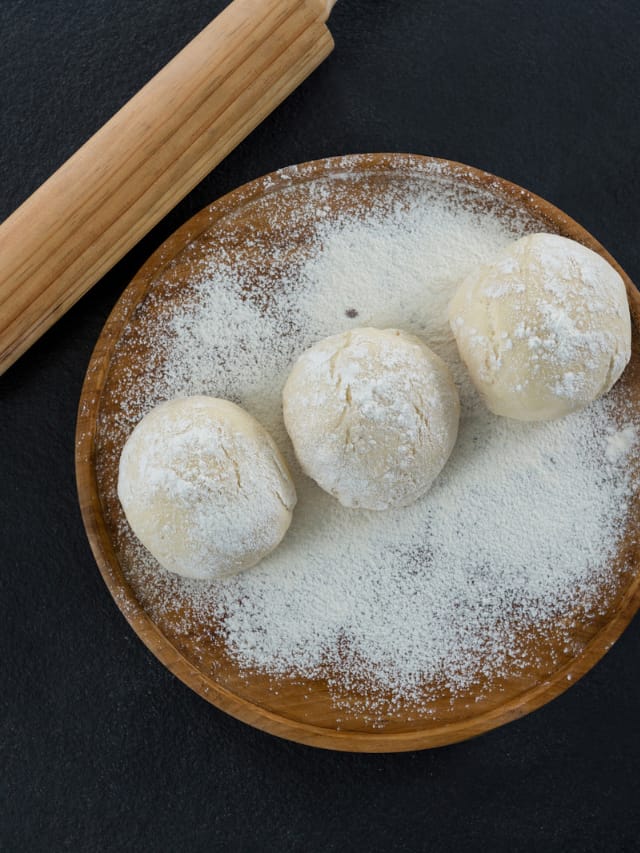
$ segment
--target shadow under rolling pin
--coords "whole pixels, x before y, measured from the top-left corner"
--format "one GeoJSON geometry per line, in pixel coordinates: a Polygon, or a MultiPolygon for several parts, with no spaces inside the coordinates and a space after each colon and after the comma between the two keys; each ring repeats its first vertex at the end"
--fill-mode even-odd
{"type": "Polygon", "coordinates": [[[336,0],[235,0],[196,37],[0,226],[0,375],[180,201],[330,54],[334,43],[325,22],[336,0]]]}

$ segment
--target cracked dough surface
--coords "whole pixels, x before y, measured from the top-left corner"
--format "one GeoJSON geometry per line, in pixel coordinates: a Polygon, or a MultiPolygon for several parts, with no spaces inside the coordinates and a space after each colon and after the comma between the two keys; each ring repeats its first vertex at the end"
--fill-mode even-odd
{"type": "Polygon", "coordinates": [[[492,262],[480,267],[463,281],[450,303],[449,319],[462,358],[476,387],[490,410],[496,414],[522,420],[542,420],[560,417],[579,410],[609,390],[621,375],[631,355],[631,322],[624,283],[613,267],[593,251],[570,239],[552,234],[534,234],[516,241],[500,253],[492,262]]]}
{"type": "Polygon", "coordinates": [[[131,528],[143,544],[165,569],[187,577],[210,579],[234,573],[255,565],[278,545],[289,527],[296,500],[295,489],[283,457],[271,437],[258,421],[240,407],[226,400],[201,396],[163,402],[146,415],[135,428],[123,448],[119,464],[118,495],[131,528]]]}
{"type": "Polygon", "coordinates": [[[456,441],[460,408],[457,390],[446,364],[418,338],[397,329],[360,328],[324,339],[302,354],[294,366],[283,390],[284,420],[298,459],[304,471],[345,506],[378,510],[410,504],[427,492],[446,462],[456,441]]]}

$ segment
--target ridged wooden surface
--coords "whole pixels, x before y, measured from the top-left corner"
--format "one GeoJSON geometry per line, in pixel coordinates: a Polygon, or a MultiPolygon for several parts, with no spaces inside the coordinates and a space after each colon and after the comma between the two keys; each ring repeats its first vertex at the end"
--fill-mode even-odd
{"type": "MultiPolygon", "coordinates": [[[[122,514],[116,498],[114,464],[121,446],[109,430],[109,420],[117,409],[120,383],[145,376],[145,351],[126,328],[136,311],[150,292],[168,298],[180,290],[163,287],[181,280],[188,267],[211,250],[207,235],[224,230],[232,220],[240,235],[243,227],[268,229],[270,220],[279,218],[286,223],[287,209],[295,206],[296,193],[303,197],[306,183],[333,175],[338,186],[345,172],[357,176],[346,195],[336,192],[329,204],[358,204],[371,193],[411,176],[420,181],[421,170],[439,169],[463,187],[486,187],[499,202],[532,215],[542,228],[576,239],[603,255],[625,277],[634,323],[632,360],[621,381],[620,394],[636,403],[640,398],[640,351],[639,346],[640,298],[631,281],[592,236],[554,206],[510,183],[462,165],[406,155],[365,155],[317,162],[278,172],[238,189],[201,212],[176,233],[152,256],[128,287],[112,313],[96,346],[83,388],[77,427],[76,468],[81,509],[89,540],[103,576],[118,606],[143,642],[180,679],[213,704],[241,720],[276,735],[323,748],[367,752],[398,751],[434,747],[473,737],[528,713],[559,695],[589,670],[620,635],[640,605],[640,553],[635,534],[639,507],[637,497],[632,505],[628,530],[615,561],[622,568],[617,587],[609,593],[599,615],[575,623],[569,648],[542,648],[531,639],[529,668],[514,678],[482,685],[480,702],[474,695],[440,696],[427,716],[419,707],[406,709],[406,713],[373,720],[370,715],[337,709],[326,683],[319,679],[301,682],[299,678],[273,678],[240,670],[226,653],[223,643],[208,632],[209,640],[176,632],[170,619],[150,617],[131,582],[130,566],[118,558],[117,527],[122,514]],[[189,245],[188,262],[182,253],[189,245]]],[[[177,600],[174,608],[179,613],[188,606],[177,600]]]]}
{"type": "Polygon", "coordinates": [[[323,61],[333,48],[333,39],[324,23],[332,4],[324,0],[236,0],[192,41],[72,157],[0,226],[0,375],[122,257],[323,61]]]}

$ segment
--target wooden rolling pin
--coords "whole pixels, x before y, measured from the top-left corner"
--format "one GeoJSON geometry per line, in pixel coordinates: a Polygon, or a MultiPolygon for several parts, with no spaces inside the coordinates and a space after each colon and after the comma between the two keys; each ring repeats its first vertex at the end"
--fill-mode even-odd
{"type": "Polygon", "coordinates": [[[336,0],[235,0],[192,41],[0,226],[0,375],[193,188],[325,59],[334,46],[325,22],[336,0]]]}

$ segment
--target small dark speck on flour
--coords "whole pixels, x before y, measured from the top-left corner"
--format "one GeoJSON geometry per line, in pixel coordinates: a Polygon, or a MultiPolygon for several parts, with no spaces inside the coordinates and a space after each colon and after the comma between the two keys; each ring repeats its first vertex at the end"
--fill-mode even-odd
{"type": "Polygon", "coordinates": [[[319,220],[312,212],[326,203],[327,186],[320,181],[298,215],[315,224],[312,248],[292,268],[290,253],[273,251],[270,300],[245,298],[252,262],[238,251],[232,263],[219,251],[184,287],[190,296],[179,305],[168,305],[144,332],[154,366],[153,381],[121,387],[121,409],[105,427],[126,436],[143,414],[160,400],[192,394],[208,394],[238,401],[270,430],[292,467],[299,499],[290,531],[278,549],[254,569],[215,584],[190,581],[164,573],[132,536],[122,518],[119,545],[128,579],[152,618],[170,620],[173,630],[205,640],[213,627],[231,655],[244,669],[303,678],[325,677],[336,703],[356,713],[392,712],[408,704],[426,715],[435,696],[469,693],[479,700],[479,684],[515,676],[532,665],[531,637],[543,646],[564,630],[570,648],[571,622],[596,613],[607,590],[616,590],[614,563],[636,477],[627,462],[638,433],[633,415],[612,395],[561,421],[526,425],[491,415],[478,399],[459,357],[446,318],[447,303],[463,275],[515,238],[540,229],[540,223],[513,211],[507,220],[488,209],[476,213],[451,187],[434,179],[421,185],[409,199],[382,199],[376,208],[348,218],[330,214],[319,220]],[[312,342],[352,327],[355,316],[363,326],[397,327],[421,336],[451,366],[462,400],[460,435],[450,460],[428,495],[410,507],[383,513],[346,510],[299,472],[282,420],[280,392],[293,362],[312,342]]]}

